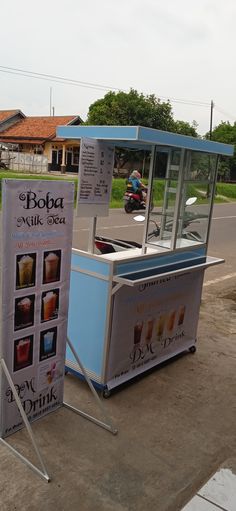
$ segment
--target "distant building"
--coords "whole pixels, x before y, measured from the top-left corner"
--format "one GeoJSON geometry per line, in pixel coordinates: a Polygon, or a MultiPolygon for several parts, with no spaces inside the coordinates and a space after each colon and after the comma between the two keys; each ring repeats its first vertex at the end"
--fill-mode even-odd
{"type": "Polygon", "coordinates": [[[48,171],[74,172],[78,172],[79,156],[79,141],[71,141],[62,139],[56,137],[56,128],[61,125],[78,125],[83,122],[80,116],[49,116],[27,117],[19,110],[6,110],[0,112],[0,144],[10,146],[17,147],[19,152],[41,154],[48,158],[48,171]]]}

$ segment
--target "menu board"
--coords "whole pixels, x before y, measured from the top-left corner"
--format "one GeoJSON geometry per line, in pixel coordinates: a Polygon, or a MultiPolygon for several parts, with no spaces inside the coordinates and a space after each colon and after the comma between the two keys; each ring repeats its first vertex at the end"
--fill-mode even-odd
{"type": "Polygon", "coordinates": [[[107,143],[92,139],[81,138],[79,169],[78,191],[77,204],[77,212],[78,216],[94,216],[108,214],[114,164],[114,147],[107,143]]]}
{"type": "MultiPolygon", "coordinates": [[[[74,183],[33,180],[3,180],[3,207],[2,236],[4,251],[2,255],[2,308],[1,353],[5,361],[27,417],[31,421],[37,419],[60,406],[63,401],[64,369],[67,329],[67,323],[73,219],[74,183]]],[[[3,437],[8,435],[23,427],[22,419],[11,389],[2,371],[1,391],[1,433],[3,437]]]]}

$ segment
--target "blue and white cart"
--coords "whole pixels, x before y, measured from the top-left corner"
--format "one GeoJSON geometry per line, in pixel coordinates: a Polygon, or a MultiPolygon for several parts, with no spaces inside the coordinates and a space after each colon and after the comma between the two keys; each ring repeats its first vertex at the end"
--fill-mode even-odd
{"type": "MultiPolygon", "coordinates": [[[[104,396],[108,396],[112,389],[184,351],[195,351],[200,303],[205,269],[224,260],[208,256],[207,252],[219,156],[233,156],[233,146],[142,127],[89,126],[58,127],[57,135],[65,139],[75,139],[92,138],[119,147],[150,151],[149,191],[144,226],[143,247],[102,255],[93,254],[93,243],[88,251],[72,249],[72,259],[68,335],[79,354],[81,361],[94,384],[102,389],[104,396]],[[158,186],[164,171],[164,199],[161,210],[152,199],[153,189],[158,186]],[[158,236],[151,235],[157,223],[160,227],[158,236]]],[[[82,372],[69,348],[66,357],[66,369],[78,375],[82,372]]],[[[96,227],[95,218],[90,236],[95,237],[96,227]]]]}

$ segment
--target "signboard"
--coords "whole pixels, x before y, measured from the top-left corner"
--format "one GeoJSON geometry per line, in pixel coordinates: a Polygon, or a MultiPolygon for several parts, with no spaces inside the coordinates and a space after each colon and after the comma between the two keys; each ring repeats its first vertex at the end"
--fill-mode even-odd
{"type": "MultiPolygon", "coordinates": [[[[3,180],[3,210],[2,237],[4,250],[2,258],[2,311],[1,354],[5,361],[29,421],[34,420],[50,412],[61,405],[63,401],[64,369],[67,329],[67,317],[73,221],[74,183],[32,180],[3,180]]],[[[1,388],[1,431],[3,438],[22,427],[22,419],[9,386],[4,375],[2,375],[1,388]]]]}
{"type": "Polygon", "coordinates": [[[99,216],[107,216],[109,211],[109,204],[111,191],[114,162],[114,147],[107,143],[92,139],[82,138],[80,149],[79,172],[78,192],[77,203],[77,212],[78,216],[86,216],[90,217],[99,216]]]}
{"type": "Polygon", "coordinates": [[[114,299],[113,317],[107,379],[109,388],[116,386],[145,371],[195,344],[204,270],[194,272],[171,277],[161,277],[153,281],[142,284],[136,287],[123,286],[116,293],[114,299]]]}

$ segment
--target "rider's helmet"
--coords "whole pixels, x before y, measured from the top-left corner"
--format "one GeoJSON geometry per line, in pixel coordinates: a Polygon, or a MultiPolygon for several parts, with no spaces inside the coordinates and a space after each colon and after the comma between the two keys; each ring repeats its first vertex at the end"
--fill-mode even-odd
{"type": "Polygon", "coordinates": [[[131,177],[134,177],[140,179],[141,178],[141,174],[136,170],[135,170],[131,173],[131,177]]]}

